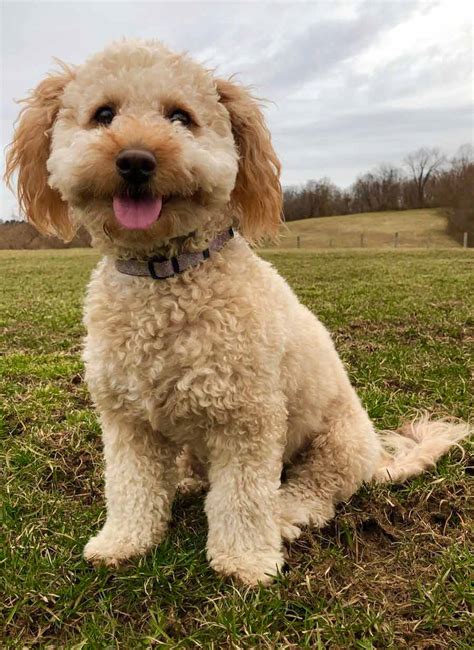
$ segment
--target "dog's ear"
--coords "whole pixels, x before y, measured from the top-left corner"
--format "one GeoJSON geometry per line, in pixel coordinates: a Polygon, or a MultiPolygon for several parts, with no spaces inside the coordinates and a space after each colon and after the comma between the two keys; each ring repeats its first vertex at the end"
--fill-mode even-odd
{"type": "Polygon", "coordinates": [[[55,235],[67,240],[72,237],[74,230],[68,215],[68,207],[57,192],[48,185],[47,161],[50,154],[51,129],[60,107],[60,98],[65,86],[73,77],[73,71],[63,64],[62,70],[45,78],[31,93],[28,98],[22,101],[25,105],[20,113],[13,139],[8,151],[5,178],[7,184],[11,187],[14,173],[18,171],[17,184],[17,195],[20,207],[28,220],[42,233],[55,235]]]}
{"type": "Polygon", "coordinates": [[[272,146],[270,133],[266,125],[257,100],[243,87],[227,80],[216,80],[216,85],[220,100],[227,110],[230,116],[234,138],[239,154],[239,166],[236,184],[230,200],[238,214],[243,235],[254,243],[267,237],[274,238],[278,232],[282,217],[282,194],[280,180],[281,164],[272,146]]]}

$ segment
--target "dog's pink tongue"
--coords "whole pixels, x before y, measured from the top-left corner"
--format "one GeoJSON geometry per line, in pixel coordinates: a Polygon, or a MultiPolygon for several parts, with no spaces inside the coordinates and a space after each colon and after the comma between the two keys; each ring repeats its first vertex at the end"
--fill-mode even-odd
{"type": "Polygon", "coordinates": [[[113,207],[116,218],[122,226],[128,229],[145,229],[151,226],[160,216],[162,205],[162,197],[151,199],[145,199],[135,200],[128,198],[115,196],[113,200],[113,207]]]}

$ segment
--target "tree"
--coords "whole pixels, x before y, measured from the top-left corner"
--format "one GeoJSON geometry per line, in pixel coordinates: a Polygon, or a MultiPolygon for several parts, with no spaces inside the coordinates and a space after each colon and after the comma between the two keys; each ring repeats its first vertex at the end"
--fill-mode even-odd
{"type": "Polygon", "coordinates": [[[401,195],[402,175],[399,169],[391,165],[381,164],[375,173],[378,181],[379,191],[379,210],[400,210],[402,201],[401,195]]]}
{"type": "Polygon", "coordinates": [[[461,146],[455,157],[449,160],[437,149],[421,149],[409,155],[404,161],[410,172],[408,175],[403,169],[390,165],[380,165],[373,170],[359,176],[354,184],[347,190],[340,189],[326,177],[308,181],[303,185],[284,188],[284,213],[287,221],[298,219],[315,218],[341,214],[410,209],[421,207],[443,207],[449,216],[450,232],[469,233],[469,240],[474,246],[474,148],[469,144],[461,146]]]}
{"type": "Polygon", "coordinates": [[[344,214],[348,213],[351,199],[349,194],[341,190],[327,178],[325,177],[317,180],[309,180],[304,186],[296,187],[289,187],[284,189],[284,213],[286,221],[291,221],[297,219],[331,216],[337,214],[344,214]]]}
{"type": "Polygon", "coordinates": [[[468,232],[468,245],[474,248],[474,148],[470,144],[461,146],[456,156],[451,161],[451,168],[441,176],[440,205],[448,207],[447,213],[449,225],[448,231],[456,237],[459,241],[463,241],[463,234],[468,232]]]}
{"type": "Polygon", "coordinates": [[[416,191],[418,207],[425,207],[427,186],[430,180],[434,179],[435,175],[442,167],[446,161],[445,156],[436,148],[421,148],[405,157],[404,163],[408,168],[414,184],[416,191]]]}
{"type": "Polygon", "coordinates": [[[361,212],[396,210],[401,209],[402,205],[402,176],[400,170],[390,165],[380,165],[375,171],[366,173],[358,178],[352,187],[352,211],[361,212]]]}

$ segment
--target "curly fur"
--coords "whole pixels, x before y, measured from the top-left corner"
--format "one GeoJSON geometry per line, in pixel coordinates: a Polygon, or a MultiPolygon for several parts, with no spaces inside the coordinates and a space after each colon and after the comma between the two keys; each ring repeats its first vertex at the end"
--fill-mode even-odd
{"type": "Polygon", "coordinates": [[[258,103],[246,89],[230,81],[215,80],[211,72],[155,42],[125,41],[114,44],[74,70],[66,69],[42,82],[26,102],[8,158],[8,178],[18,169],[19,198],[30,221],[42,230],[68,236],[75,224],[84,224],[105,256],[94,272],[87,293],[84,320],[87,330],[84,351],[87,382],[102,424],[106,472],[107,520],[102,530],[86,544],[85,558],[112,566],[149,550],[164,537],[179,481],[183,489],[210,484],[205,506],[209,527],[207,554],[213,569],[249,584],[270,581],[283,564],[282,539],[295,539],[304,525],[323,526],[333,515],[336,502],[349,498],[365,480],[401,480],[420,472],[469,431],[465,426],[425,421],[384,440],[398,451],[387,452],[353,389],[327,330],[300,302],[272,266],[254,254],[247,242],[276,235],[281,213],[280,167],[258,103]],[[123,229],[113,215],[112,198],[122,185],[114,166],[117,154],[126,147],[145,147],[159,160],[153,189],[169,197],[159,220],[145,231],[123,229]],[[117,257],[147,258],[150,254],[202,250],[217,232],[234,223],[242,233],[202,265],[162,282],[119,274],[113,262],[117,257]],[[112,104],[118,113],[109,127],[99,127],[90,120],[98,105],[112,104]],[[186,107],[195,120],[189,129],[166,119],[170,107],[186,107]],[[287,478],[281,482],[283,464],[287,478]]]}
{"type": "Polygon", "coordinates": [[[258,241],[267,237],[273,238],[277,235],[281,221],[282,203],[282,194],[280,180],[281,164],[273,149],[269,132],[256,102],[245,89],[225,80],[217,80],[216,84],[221,101],[228,111],[231,119],[233,135],[239,152],[240,162],[236,182],[231,197],[231,205],[239,212],[242,232],[248,241],[258,241]]]}
{"type": "Polygon", "coordinates": [[[71,239],[74,233],[68,217],[68,206],[61,198],[58,192],[48,185],[48,176],[46,164],[50,154],[51,138],[51,129],[61,105],[61,96],[65,86],[73,77],[73,71],[62,63],[62,69],[60,73],[50,75],[42,81],[27,99],[23,100],[25,105],[20,114],[19,123],[16,129],[7,160],[6,173],[5,177],[7,184],[11,184],[13,174],[18,169],[17,194],[20,206],[31,223],[43,234],[56,234],[66,240],[71,239]]]}

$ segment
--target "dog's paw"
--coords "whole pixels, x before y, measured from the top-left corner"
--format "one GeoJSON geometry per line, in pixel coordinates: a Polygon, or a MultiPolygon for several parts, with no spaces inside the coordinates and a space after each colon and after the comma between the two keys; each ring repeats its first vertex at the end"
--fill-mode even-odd
{"type": "Polygon", "coordinates": [[[210,557],[210,566],[218,573],[224,576],[233,578],[239,582],[249,586],[266,585],[270,584],[278,574],[284,563],[283,555],[279,552],[274,552],[270,551],[266,553],[257,552],[255,553],[250,553],[242,557],[226,555],[219,555],[214,557],[210,557]]]}
{"type": "Polygon", "coordinates": [[[280,529],[281,535],[284,540],[288,542],[292,542],[299,538],[302,532],[300,527],[291,521],[281,518],[280,523],[280,529]]]}
{"type": "Polygon", "coordinates": [[[131,537],[125,538],[119,535],[115,535],[111,532],[102,530],[99,534],[91,538],[85,546],[83,554],[85,559],[96,566],[104,565],[112,568],[116,568],[133,558],[144,554],[151,548],[152,544],[147,540],[143,540],[137,537],[131,537]]]}
{"type": "Polygon", "coordinates": [[[296,498],[291,495],[287,495],[282,490],[279,506],[279,513],[280,531],[283,539],[289,542],[291,542],[299,538],[302,532],[301,528],[307,527],[322,528],[334,517],[335,511],[332,502],[319,500],[315,498],[309,502],[301,502],[296,498]]]}

